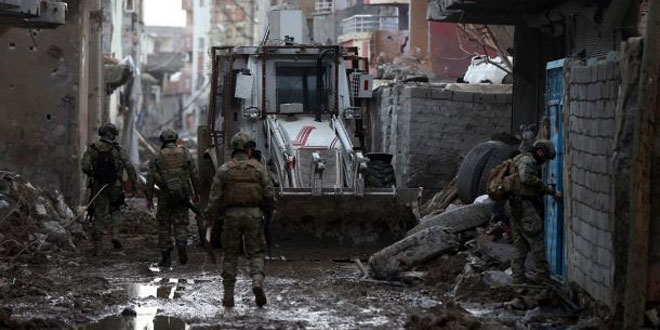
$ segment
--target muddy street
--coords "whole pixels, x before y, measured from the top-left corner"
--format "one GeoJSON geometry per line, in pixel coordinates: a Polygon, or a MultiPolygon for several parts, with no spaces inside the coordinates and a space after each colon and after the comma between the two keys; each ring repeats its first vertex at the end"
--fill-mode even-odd
{"type": "MultiPolygon", "coordinates": [[[[42,255],[38,258],[18,258],[13,266],[3,263],[2,308],[11,310],[15,326],[30,328],[82,327],[101,330],[122,329],[258,329],[384,329],[401,328],[413,310],[430,308],[441,304],[440,299],[427,291],[398,286],[360,281],[362,274],[351,258],[368,259],[369,253],[334,250],[304,250],[275,247],[273,260],[266,262],[268,305],[261,310],[255,306],[245,260],[241,259],[238,283],[236,289],[236,307],[229,309],[222,308],[221,263],[211,264],[201,246],[193,248],[188,266],[181,266],[174,262],[172,269],[159,269],[155,264],[158,259],[155,230],[149,230],[154,221],[143,215],[137,225],[137,219],[124,218],[125,227],[134,233],[124,232],[124,248],[118,252],[107,246],[101,256],[95,257],[85,251],[91,249],[90,242],[83,242],[79,248],[84,252],[55,255],[42,255]]],[[[134,216],[136,212],[127,212],[125,216],[134,216]]]]}

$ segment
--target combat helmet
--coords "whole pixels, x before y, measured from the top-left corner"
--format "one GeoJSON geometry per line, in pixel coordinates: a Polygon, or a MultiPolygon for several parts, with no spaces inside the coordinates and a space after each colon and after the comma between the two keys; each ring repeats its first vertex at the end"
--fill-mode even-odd
{"type": "Polygon", "coordinates": [[[256,143],[253,138],[249,135],[243,132],[239,132],[233,136],[230,142],[233,149],[236,150],[245,150],[250,147],[254,148],[256,145],[256,143]]]}
{"type": "Polygon", "coordinates": [[[100,137],[104,137],[109,135],[116,136],[117,136],[119,132],[117,127],[113,124],[108,122],[108,123],[103,124],[98,130],[98,134],[100,137]]]}
{"type": "Polygon", "coordinates": [[[535,141],[533,145],[534,150],[539,149],[543,150],[544,153],[546,158],[551,160],[555,158],[556,156],[556,150],[552,142],[546,139],[540,139],[536,141],[535,141]]]}
{"type": "Polygon", "coordinates": [[[163,130],[160,135],[160,141],[164,144],[170,142],[176,142],[178,138],[178,134],[175,130],[171,129],[167,129],[163,130]]]}

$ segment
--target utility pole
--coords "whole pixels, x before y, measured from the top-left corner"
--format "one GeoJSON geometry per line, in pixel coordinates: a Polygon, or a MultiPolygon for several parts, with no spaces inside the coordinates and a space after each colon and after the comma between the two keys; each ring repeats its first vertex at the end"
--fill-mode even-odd
{"type": "Polygon", "coordinates": [[[660,0],[650,0],[647,18],[647,27],[645,31],[638,100],[639,107],[634,120],[633,158],[630,223],[628,241],[626,287],[624,298],[624,329],[638,329],[643,323],[646,306],[649,253],[649,235],[651,215],[651,177],[654,154],[654,125],[658,117],[658,80],[660,72],[660,0]]]}

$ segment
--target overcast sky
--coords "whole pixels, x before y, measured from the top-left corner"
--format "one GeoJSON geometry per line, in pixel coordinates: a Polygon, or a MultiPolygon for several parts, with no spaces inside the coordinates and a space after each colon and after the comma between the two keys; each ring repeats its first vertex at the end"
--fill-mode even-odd
{"type": "Polygon", "coordinates": [[[144,7],[145,10],[144,17],[146,25],[155,26],[185,26],[186,22],[186,15],[185,11],[181,10],[181,0],[145,0],[144,7]]]}

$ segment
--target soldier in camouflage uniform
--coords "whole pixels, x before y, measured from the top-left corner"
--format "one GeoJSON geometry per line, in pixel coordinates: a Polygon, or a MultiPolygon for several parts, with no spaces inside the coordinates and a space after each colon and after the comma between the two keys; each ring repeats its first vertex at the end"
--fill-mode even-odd
{"type": "Polygon", "coordinates": [[[160,138],[162,145],[161,150],[149,161],[146,189],[147,208],[152,212],[153,208],[154,186],[156,183],[160,189],[157,194],[158,198],[158,206],[156,216],[158,224],[158,245],[161,252],[161,259],[158,265],[162,267],[170,267],[172,246],[171,237],[173,232],[179,261],[182,265],[187,263],[187,255],[186,250],[189,220],[187,202],[188,204],[191,196],[197,203],[199,199],[199,178],[195,164],[189,152],[185,148],[175,145],[179,135],[172,129],[166,129],[161,133],[160,138]]]}
{"type": "Polygon", "coordinates": [[[105,224],[111,223],[111,241],[115,249],[121,249],[122,245],[119,240],[119,229],[120,225],[119,210],[120,206],[124,204],[124,196],[121,183],[124,170],[126,171],[135,191],[137,185],[137,178],[135,170],[129,160],[127,155],[115,141],[119,131],[116,126],[110,123],[106,123],[99,128],[100,141],[92,144],[84,154],[81,164],[82,170],[89,178],[89,188],[91,188],[91,196],[99,194],[92,204],[93,210],[93,229],[92,238],[94,246],[92,254],[99,255],[101,243],[105,224]]]}
{"type": "Polygon", "coordinates": [[[525,270],[524,265],[527,253],[531,252],[536,267],[537,281],[543,283],[548,282],[548,266],[545,256],[545,245],[542,219],[540,215],[543,206],[542,195],[547,194],[554,195],[558,200],[562,196],[552,187],[544,185],[541,174],[541,165],[547,161],[555,158],[556,152],[551,142],[547,140],[537,140],[530,151],[524,152],[518,155],[513,159],[509,173],[513,173],[511,181],[516,182],[511,185],[512,194],[509,198],[509,206],[511,214],[513,233],[513,243],[515,250],[512,265],[514,279],[518,282],[525,282],[525,270]]]}
{"type": "Polygon", "coordinates": [[[271,180],[266,170],[260,162],[252,158],[256,145],[250,136],[244,133],[238,133],[231,140],[233,151],[232,159],[220,167],[216,173],[212,185],[208,207],[205,213],[207,221],[212,222],[214,218],[222,217],[224,220],[222,236],[222,242],[224,251],[223,276],[224,295],[223,304],[226,308],[234,306],[234,289],[236,281],[238,257],[244,237],[247,251],[249,257],[250,273],[252,280],[252,286],[256,304],[261,307],[267,303],[266,297],[263,289],[264,273],[264,258],[266,245],[262,220],[265,212],[274,212],[276,200],[271,180]]]}

